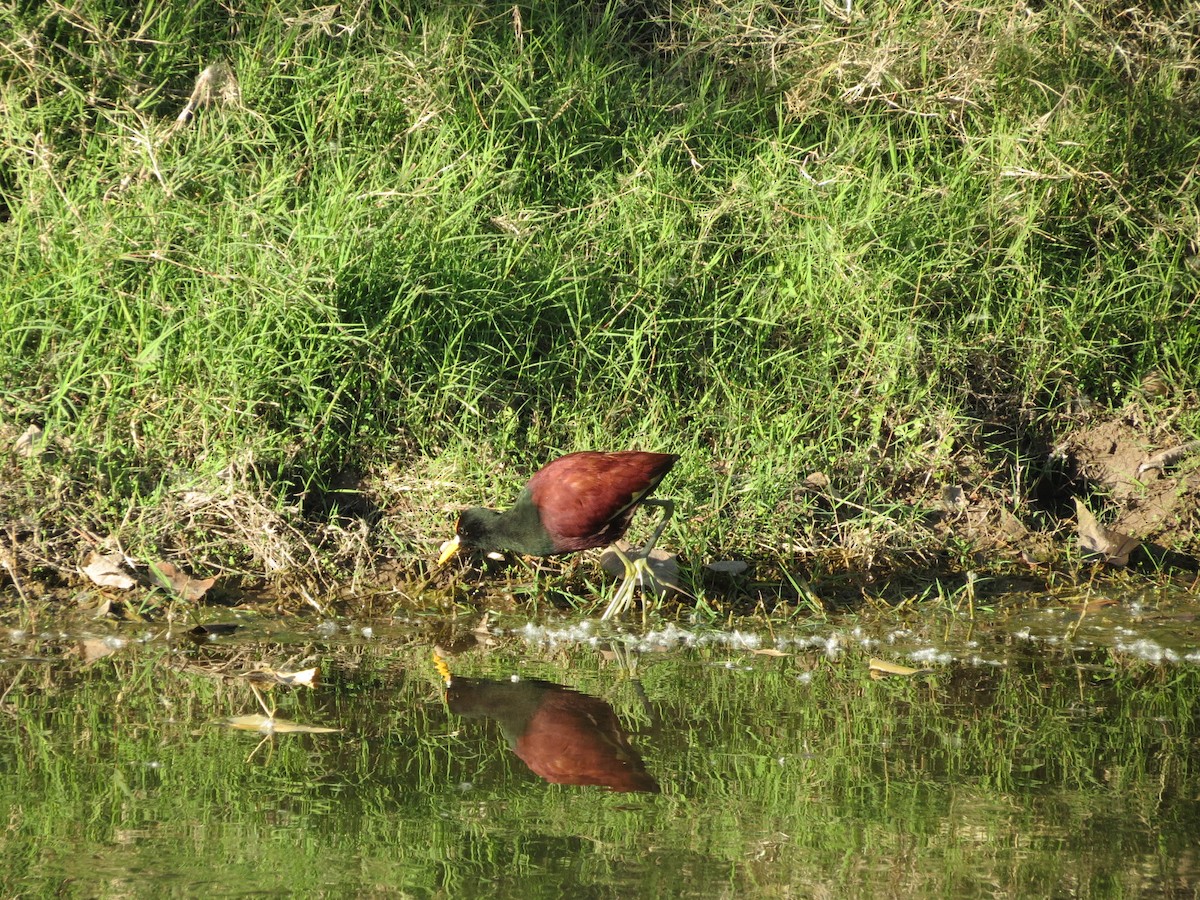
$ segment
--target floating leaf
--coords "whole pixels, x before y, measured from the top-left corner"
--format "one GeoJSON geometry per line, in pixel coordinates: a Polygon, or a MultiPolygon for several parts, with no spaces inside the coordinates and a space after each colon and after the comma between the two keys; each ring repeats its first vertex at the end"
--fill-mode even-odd
{"type": "Polygon", "coordinates": [[[216,720],[212,723],[237,730],[252,731],[264,734],[303,733],[323,734],[341,732],[338,728],[305,725],[261,714],[249,714],[216,720]]]}
{"type": "Polygon", "coordinates": [[[199,601],[216,582],[216,578],[196,579],[167,561],[158,561],[150,564],[150,570],[161,585],[171,591],[181,599],[191,602],[199,601]]]}
{"type": "Polygon", "coordinates": [[[910,677],[921,674],[927,674],[933,670],[929,669],[918,669],[872,657],[869,661],[869,669],[871,677],[875,679],[889,676],[904,677],[910,677]]]}
{"type": "Polygon", "coordinates": [[[136,586],[136,581],[126,573],[122,567],[125,558],[120,554],[114,554],[103,556],[92,551],[82,568],[82,572],[94,583],[103,587],[110,587],[122,590],[129,590],[136,586]]]}
{"type": "Polygon", "coordinates": [[[1083,603],[1077,604],[1074,608],[1084,613],[1089,613],[1098,611],[1111,606],[1118,605],[1118,601],[1111,598],[1097,598],[1083,603]]]}
{"type": "Polygon", "coordinates": [[[78,653],[84,663],[91,663],[114,653],[122,645],[119,641],[97,638],[84,638],[79,642],[78,653]]]}
{"type": "Polygon", "coordinates": [[[1127,564],[1131,553],[1140,545],[1140,540],[1126,534],[1101,526],[1080,499],[1075,498],[1077,521],[1077,532],[1082,550],[1087,555],[1101,557],[1105,563],[1121,568],[1127,564]]]}
{"type": "Polygon", "coordinates": [[[269,687],[277,685],[315,687],[319,678],[319,667],[313,667],[303,670],[291,671],[279,670],[268,667],[263,667],[244,674],[251,682],[269,687]]]}

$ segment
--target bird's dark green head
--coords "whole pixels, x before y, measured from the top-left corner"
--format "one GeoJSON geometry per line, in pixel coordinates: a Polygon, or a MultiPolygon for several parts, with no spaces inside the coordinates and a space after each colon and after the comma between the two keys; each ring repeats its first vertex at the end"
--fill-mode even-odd
{"type": "Polygon", "coordinates": [[[468,508],[459,515],[455,537],[443,544],[438,564],[442,565],[464,548],[488,553],[508,551],[535,556],[548,556],[560,551],[556,548],[553,540],[542,525],[539,511],[533,504],[527,488],[508,510],[500,511],[479,507],[468,508]]]}
{"type": "Polygon", "coordinates": [[[501,516],[500,512],[480,507],[476,507],[462,511],[457,524],[455,536],[441,545],[438,566],[443,565],[465,548],[475,550],[490,551],[500,549],[493,534],[497,521],[501,516]]]}
{"type": "Polygon", "coordinates": [[[457,538],[463,547],[486,551],[507,549],[494,545],[493,533],[502,515],[499,511],[481,507],[475,507],[464,510],[460,515],[456,529],[457,538]]]}

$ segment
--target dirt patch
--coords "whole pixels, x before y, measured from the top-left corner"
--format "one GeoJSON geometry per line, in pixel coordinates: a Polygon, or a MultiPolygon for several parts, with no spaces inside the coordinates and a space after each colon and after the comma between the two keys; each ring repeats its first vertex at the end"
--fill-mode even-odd
{"type": "Polygon", "coordinates": [[[1200,443],[1172,432],[1169,428],[1153,427],[1140,409],[1129,409],[1120,417],[1091,423],[1069,433],[1059,450],[1077,473],[1084,491],[1090,493],[1089,506],[1096,515],[1106,512],[1110,527],[1129,535],[1182,552],[1198,553],[1197,536],[1200,524],[1200,443]]]}

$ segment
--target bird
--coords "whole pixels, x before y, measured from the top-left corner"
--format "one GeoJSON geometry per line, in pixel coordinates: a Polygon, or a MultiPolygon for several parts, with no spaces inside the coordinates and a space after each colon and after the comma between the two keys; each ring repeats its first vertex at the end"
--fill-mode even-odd
{"type": "Polygon", "coordinates": [[[512,750],[531,771],[548,782],[557,784],[606,786],[614,791],[659,793],[660,787],[635,749],[611,705],[603,700],[548,681],[519,679],[455,679],[448,679],[444,695],[449,711],[464,717],[486,717],[497,721],[512,750]]]}
{"type": "Polygon", "coordinates": [[[663,514],[645,547],[628,555],[614,547],[626,570],[624,579],[601,618],[606,620],[622,613],[631,605],[636,584],[652,577],[647,558],[674,512],[673,500],[649,498],[679,458],[676,454],[635,451],[602,452],[580,451],[554,459],[532,476],[511,507],[503,512],[478,506],[463,510],[458,518],[455,536],[442,545],[438,566],[442,566],[464,548],[487,552],[508,551],[543,558],[611,545],[625,534],[639,506],[660,508],[663,514]]]}

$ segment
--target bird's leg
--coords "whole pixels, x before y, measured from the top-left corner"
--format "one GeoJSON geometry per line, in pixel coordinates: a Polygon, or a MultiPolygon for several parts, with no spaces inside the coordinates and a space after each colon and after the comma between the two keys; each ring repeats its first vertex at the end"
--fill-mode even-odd
{"type": "Polygon", "coordinates": [[[653,506],[663,510],[662,517],[652,534],[650,539],[642,548],[640,555],[647,558],[669,521],[674,516],[674,502],[669,499],[659,499],[651,498],[643,501],[641,505],[645,507],[653,506]]]}
{"type": "Polygon", "coordinates": [[[623,613],[632,605],[634,589],[640,584],[644,591],[647,583],[655,584],[655,579],[648,560],[649,555],[674,512],[674,504],[672,500],[647,499],[642,502],[642,506],[654,506],[663,509],[663,515],[648,541],[640,550],[632,551],[628,555],[614,544],[611,548],[624,565],[625,577],[600,619],[607,620],[623,613]]]}

